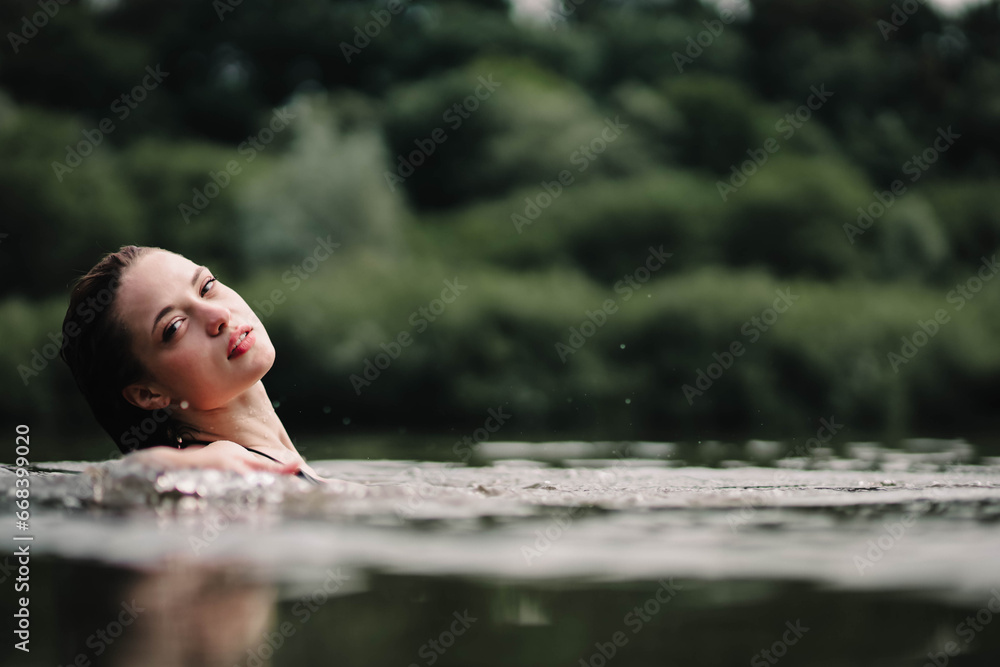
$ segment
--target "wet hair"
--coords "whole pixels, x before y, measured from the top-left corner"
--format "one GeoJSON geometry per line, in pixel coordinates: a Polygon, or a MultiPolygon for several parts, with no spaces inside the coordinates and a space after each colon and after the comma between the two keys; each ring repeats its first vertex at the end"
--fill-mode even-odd
{"type": "Polygon", "coordinates": [[[139,259],[157,248],[131,245],[125,245],[115,252],[108,253],[88,272],[77,280],[72,288],[69,305],[63,322],[61,356],[66,363],[98,422],[116,443],[122,454],[157,445],[177,446],[181,424],[172,417],[170,407],[151,411],[140,408],[127,401],[122,394],[123,388],[148,376],[146,369],[133,352],[130,333],[117,312],[115,304],[122,277],[139,259]]]}

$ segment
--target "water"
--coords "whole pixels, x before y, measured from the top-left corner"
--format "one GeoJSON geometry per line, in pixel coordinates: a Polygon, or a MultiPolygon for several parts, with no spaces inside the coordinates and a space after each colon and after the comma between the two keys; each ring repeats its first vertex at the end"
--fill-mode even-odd
{"type": "MultiPolygon", "coordinates": [[[[374,665],[605,665],[740,664],[878,665],[909,664],[994,665],[1000,652],[1000,458],[982,456],[964,442],[914,440],[901,452],[865,442],[848,445],[841,456],[815,450],[810,457],[777,459],[778,443],[752,443],[743,450],[765,466],[734,458],[722,443],[703,443],[695,453],[717,467],[685,465],[683,448],[670,443],[485,443],[468,465],[439,461],[329,460],[312,463],[319,473],[362,484],[363,489],[316,488],[299,479],[262,474],[243,478],[203,469],[156,474],[115,461],[42,463],[32,475],[32,653],[0,648],[3,664],[292,665],[336,663],[374,665]]],[[[12,515],[13,473],[0,469],[0,485],[12,515]]]]}

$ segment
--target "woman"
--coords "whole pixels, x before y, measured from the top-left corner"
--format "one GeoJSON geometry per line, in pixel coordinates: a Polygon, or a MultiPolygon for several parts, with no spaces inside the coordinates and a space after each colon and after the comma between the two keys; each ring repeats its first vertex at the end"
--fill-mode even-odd
{"type": "Polygon", "coordinates": [[[107,255],[74,285],[64,321],[62,355],[97,419],[129,459],[164,468],[209,467],[246,473],[253,470],[295,474],[315,482],[325,481],[300,456],[278,417],[261,381],[274,362],[275,349],[254,312],[237,293],[217,280],[207,268],[163,249],[129,245],[107,255]]]}

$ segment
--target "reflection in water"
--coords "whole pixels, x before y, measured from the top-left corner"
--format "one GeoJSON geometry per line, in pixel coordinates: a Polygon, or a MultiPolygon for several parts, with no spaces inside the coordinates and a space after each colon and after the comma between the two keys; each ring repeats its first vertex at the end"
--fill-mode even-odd
{"type": "MultiPolygon", "coordinates": [[[[370,575],[367,587],[347,595],[316,596],[321,579],[291,587],[261,583],[241,575],[238,567],[204,567],[178,561],[156,572],[139,573],[58,560],[51,564],[62,581],[57,597],[61,625],[55,633],[47,607],[39,607],[38,635],[62,640],[58,665],[272,667],[311,665],[487,666],[514,665],[614,666],[775,664],[778,656],[787,665],[924,665],[932,655],[952,666],[996,664],[1000,649],[1000,591],[986,592],[977,604],[950,604],[940,600],[939,591],[843,591],[805,582],[667,579],[610,583],[590,580],[527,582],[391,575],[370,575]],[[128,606],[144,608],[112,643],[99,639],[128,606]]],[[[53,665],[33,652],[30,660],[10,660],[0,651],[4,665],[53,665]]]]}
{"type": "Polygon", "coordinates": [[[129,572],[71,563],[63,564],[58,601],[65,631],[59,634],[71,638],[61,646],[60,665],[107,665],[111,667],[133,667],[139,665],[162,667],[209,667],[242,663],[249,650],[254,650],[274,625],[277,588],[271,584],[252,581],[235,566],[203,566],[186,559],[173,559],[160,569],[144,572],[129,572]]]}

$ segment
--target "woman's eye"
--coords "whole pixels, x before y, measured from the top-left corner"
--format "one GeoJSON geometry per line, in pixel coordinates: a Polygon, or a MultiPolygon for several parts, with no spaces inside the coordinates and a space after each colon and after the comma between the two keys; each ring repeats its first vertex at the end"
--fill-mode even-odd
{"type": "Polygon", "coordinates": [[[168,325],[164,330],[163,335],[163,339],[165,342],[170,340],[176,332],[181,320],[178,319],[168,325]]]}
{"type": "MultiPolygon", "coordinates": [[[[166,342],[172,338],[179,328],[179,324],[183,321],[178,319],[166,326],[163,332],[163,341],[166,342]]],[[[212,289],[217,281],[214,277],[210,277],[201,288],[200,296],[204,297],[206,293],[212,289]]]]}

